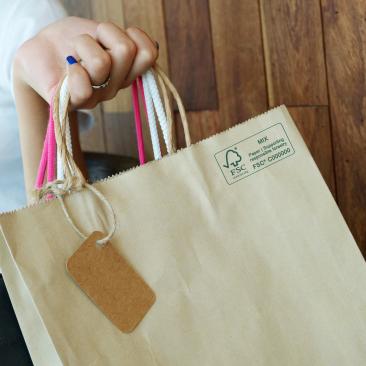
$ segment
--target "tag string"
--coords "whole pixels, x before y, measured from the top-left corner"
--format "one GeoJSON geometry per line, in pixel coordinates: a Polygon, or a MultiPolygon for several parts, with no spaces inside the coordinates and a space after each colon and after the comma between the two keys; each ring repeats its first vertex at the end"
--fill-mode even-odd
{"type": "MultiPolygon", "coordinates": [[[[102,245],[106,244],[110,240],[114,234],[116,230],[116,216],[111,204],[102,193],[93,186],[85,182],[84,187],[88,189],[100,199],[108,209],[111,213],[112,223],[111,228],[108,234],[103,238],[96,241],[97,244],[102,245]]],[[[73,228],[79,235],[79,236],[85,240],[89,237],[83,233],[77,226],[71,217],[67,209],[63,198],[63,194],[57,195],[56,196],[59,200],[62,208],[67,220],[73,228]]]]}

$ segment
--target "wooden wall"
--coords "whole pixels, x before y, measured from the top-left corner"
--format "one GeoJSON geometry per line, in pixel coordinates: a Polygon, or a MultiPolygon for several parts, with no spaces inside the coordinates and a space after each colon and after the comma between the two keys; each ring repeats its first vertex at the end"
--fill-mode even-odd
{"type": "MultiPolygon", "coordinates": [[[[160,63],[168,73],[182,95],[188,113],[193,141],[197,141],[282,103],[288,106],[321,171],[362,251],[366,254],[366,28],[366,0],[136,0],[63,0],[71,15],[79,15],[100,20],[112,20],[123,27],[134,25],[142,28],[160,43],[160,63]]],[[[97,122],[92,130],[82,136],[83,149],[137,156],[129,91],[121,91],[116,99],[105,103],[96,110],[97,122]]],[[[182,130],[177,126],[177,140],[182,144],[182,130]]]]}

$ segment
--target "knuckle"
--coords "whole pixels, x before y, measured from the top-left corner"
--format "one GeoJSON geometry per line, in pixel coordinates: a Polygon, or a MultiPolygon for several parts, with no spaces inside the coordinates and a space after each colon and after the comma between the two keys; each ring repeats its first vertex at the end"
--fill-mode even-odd
{"type": "Polygon", "coordinates": [[[106,52],[102,53],[104,54],[97,55],[93,57],[90,61],[90,66],[93,72],[97,74],[102,73],[102,74],[107,73],[109,72],[111,65],[111,60],[110,58],[106,52]]]}
{"type": "Polygon", "coordinates": [[[100,22],[97,27],[97,31],[103,31],[107,29],[109,29],[112,24],[111,22],[100,22]]]}
{"type": "Polygon", "coordinates": [[[71,99],[74,104],[78,106],[82,105],[92,97],[93,92],[92,88],[81,88],[79,87],[73,90],[70,90],[71,99]]]}
{"type": "Polygon", "coordinates": [[[74,46],[76,49],[84,44],[90,40],[91,36],[88,34],[78,34],[78,35],[72,38],[71,41],[74,46]]]}
{"type": "Polygon", "coordinates": [[[134,57],[136,53],[137,49],[135,44],[131,41],[127,40],[125,40],[118,42],[115,46],[115,50],[121,58],[125,58],[134,57]]]}
{"type": "Polygon", "coordinates": [[[157,50],[152,48],[150,49],[142,49],[141,52],[141,57],[145,65],[150,66],[156,61],[158,54],[157,50]]]}
{"type": "Polygon", "coordinates": [[[128,32],[133,31],[131,32],[141,31],[138,27],[132,26],[131,26],[127,28],[126,29],[127,34],[128,32]]]}
{"type": "Polygon", "coordinates": [[[73,41],[75,45],[79,45],[86,42],[87,41],[89,41],[92,37],[90,35],[86,34],[80,34],[76,36],[73,39],[73,41]]]}
{"type": "Polygon", "coordinates": [[[105,93],[103,97],[104,102],[105,101],[110,100],[116,97],[117,94],[119,90],[118,88],[108,88],[105,93]]]}

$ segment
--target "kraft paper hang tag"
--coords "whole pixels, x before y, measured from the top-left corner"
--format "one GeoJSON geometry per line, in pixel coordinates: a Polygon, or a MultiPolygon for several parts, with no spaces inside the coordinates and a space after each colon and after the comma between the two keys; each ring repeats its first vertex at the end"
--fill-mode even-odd
{"type": "Polygon", "coordinates": [[[67,262],[67,270],[71,276],[78,285],[110,320],[122,331],[126,333],[132,332],[144,317],[155,301],[155,294],[136,271],[130,265],[113,247],[109,242],[103,245],[98,245],[96,241],[103,238],[103,234],[99,232],[93,232],[85,241],[75,253],[71,256],[67,262]]]}

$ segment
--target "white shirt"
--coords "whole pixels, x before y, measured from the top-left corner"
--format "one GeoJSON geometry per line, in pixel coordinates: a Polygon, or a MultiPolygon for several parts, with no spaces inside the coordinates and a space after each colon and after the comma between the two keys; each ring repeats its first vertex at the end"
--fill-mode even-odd
{"type": "Polygon", "coordinates": [[[0,56],[0,212],[12,210],[26,205],[26,198],[19,139],[17,116],[12,91],[12,82],[11,67],[14,55],[20,45],[35,35],[43,28],[49,24],[66,16],[66,12],[57,0],[0,0],[0,43],[1,47],[0,56]]]}

